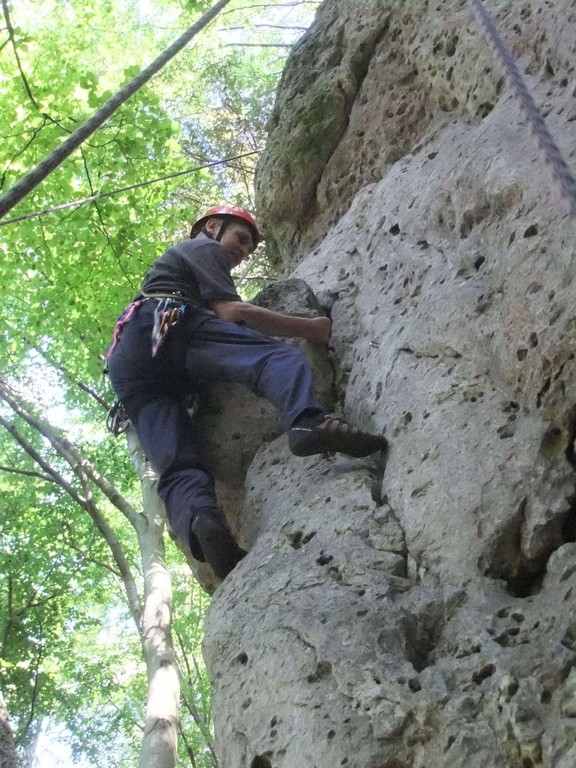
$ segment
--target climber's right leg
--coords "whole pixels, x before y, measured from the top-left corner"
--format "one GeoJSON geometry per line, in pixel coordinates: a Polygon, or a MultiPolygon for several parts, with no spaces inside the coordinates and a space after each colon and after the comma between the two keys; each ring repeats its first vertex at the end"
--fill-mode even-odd
{"type": "Polygon", "coordinates": [[[266,399],[279,409],[284,428],[288,429],[304,416],[312,420],[322,419],[326,411],[314,393],[312,372],[306,358],[299,349],[243,326],[225,321],[214,315],[207,318],[196,328],[188,343],[185,366],[191,380],[204,386],[216,382],[234,382],[245,386],[257,395],[266,399]]]}
{"type": "Polygon", "coordinates": [[[215,316],[201,323],[189,343],[186,360],[186,367],[190,375],[208,383],[212,381],[231,381],[245,385],[256,394],[265,398],[280,410],[284,427],[288,432],[289,445],[293,454],[303,456],[328,452],[342,452],[355,457],[362,457],[385,449],[387,444],[384,437],[363,432],[339,419],[328,417],[325,409],[314,394],[312,371],[303,353],[297,348],[259,333],[248,328],[224,321],[215,316]]]}

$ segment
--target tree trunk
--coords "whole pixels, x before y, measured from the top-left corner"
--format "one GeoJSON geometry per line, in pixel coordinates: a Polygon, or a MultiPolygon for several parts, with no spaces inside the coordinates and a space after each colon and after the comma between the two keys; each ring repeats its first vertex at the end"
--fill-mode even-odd
{"type": "Polygon", "coordinates": [[[16,752],[13,728],[6,706],[2,693],[0,691],[0,768],[17,768],[17,756],[16,752]]]}
{"type": "Polygon", "coordinates": [[[143,652],[147,667],[148,690],[145,725],[140,758],[140,768],[173,768],[176,761],[178,716],[180,693],[180,684],[171,634],[172,612],[172,597],[170,577],[166,565],[163,537],[165,521],[165,512],[161,501],[156,492],[157,477],[143,455],[135,433],[131,430],[127,437],[131,457],[142,483],[143,514],[137,530],[142,560],[144,579],[144,606],[141,630],[143,652]]]}

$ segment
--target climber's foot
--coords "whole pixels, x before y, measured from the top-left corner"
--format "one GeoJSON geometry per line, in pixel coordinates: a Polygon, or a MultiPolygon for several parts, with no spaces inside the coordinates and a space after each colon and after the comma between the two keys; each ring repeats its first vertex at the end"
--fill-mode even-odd
{"type": "Polygon", "coordinates": [[[353,457],[359,458],[364,457],[376,452],[386,450],[387,442],[383,436],[363,432],[341,420],[333,417],[328,417],[318,425],[306,426],[296,425],[288,430],[288,437],[290,449],[293,454],[302,457],[325,452],[341,452],[353,457]]]}
{"type": "Polygon", "coordinates": [[[191,525],[190,532],[190,543],[192,554],[200,547],[203,557],[197,558],[202,562],[207,561],[219,578],[224,579],[247,553],[237,544],[221,511],[216,508],[204,508],[197,511],[191,525]]]}

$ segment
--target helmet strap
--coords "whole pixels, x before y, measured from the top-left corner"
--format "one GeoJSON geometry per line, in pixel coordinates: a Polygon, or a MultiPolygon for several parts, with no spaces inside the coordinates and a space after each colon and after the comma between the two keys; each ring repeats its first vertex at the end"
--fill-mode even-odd
{"type": "Polygon", "coordinates": [[[226,217],[221,220],[220,226],[215,238],[217,240],[216,241],[220,242],[229,223],[230,223],[228,218],[226,217]]]}
{"type": "Polygon", "coordinates": [[[207,230],[205,224],[200,231],[208,237],[219,242],[220,242],[223,235],[227,227],[229,222],[227,218],[221,218],[220,221],[220,225],[218,230],[215,235],[211,233],[207,230]]]}

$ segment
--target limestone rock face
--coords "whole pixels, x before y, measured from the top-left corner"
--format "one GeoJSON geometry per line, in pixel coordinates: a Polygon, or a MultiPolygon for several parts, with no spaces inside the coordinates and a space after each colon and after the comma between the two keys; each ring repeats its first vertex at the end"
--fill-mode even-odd
{"type": "MultiPolygon", "coordinates": [[[[399,160],[419,153],[423,162],[435,151],[430,142],[453,125],[479,124],[498,104],[508,104],[509,119],[500,125],[504,128],[518,123],[518,109],[510,104],[503,78],[466,0],[445,0],[441,3],[411,0],[324,0],[311,28],[296,46],[286,67],[270,123],[270,137],[259,164],[256,186],[259,213],[269,251],[277,257],[283,270],[290,271],[311,246],[320,242],[331,224],[337,221],[363,186],[383,178],[399,160]]],[[[552,124],[565,125],[568,135],[574,112],[572,97],[574,87],[573,10],[570,1],[494,0],[488,4],[512,51],[536,88],[541,81],[539,99],[552,124]],[[562,114],[554,116],[553,101],[566,106],[562,114]]],[[[482,213],[487,203],[481,196],[473,200],[457,226],[465,232],[482,213]]],[[[443,196],[438,201],[438,214],[446,202],[445,228],[450,228],[451,202],[443,196]]],[[[440,155],[420,178],[426,188],[430,185],[424,179],[446,161],[440,155]]],[[[520,150],[531,142],[523,129],[520,150]]],[[[459,163],[463,167],[468,158],[464,153],[459,163]]],[[[507,156],[511,168],[515,159],[507,156]]]]}
{"type": "MultiPolygon", "coordinates": [[[[309,284],[321,303],[332,309],[340,404],[349,420],[390,438],[389,456],[360,461],[340,456],[295,459],[281,437],[260,449],[248,471],[239,531],[249,554],[214,596],[206,629],[205,656],[214,685],[216,739],[223,768],[531,768],[576,766],[576,618],[575,431],[576,227],[465,1],[379,0],[356,2],[326,0],[286,69],[258,182],[262,212],[285,270],[309,284]],[[322,154],[298,135],[316,122],[331,148],[322,154]],[[347,98],[332,98],[340,83],[347,98]]],[[[572,0],[495,0],[489,5],[569,163],[576,157],[576,6],[572,0]]]]}

